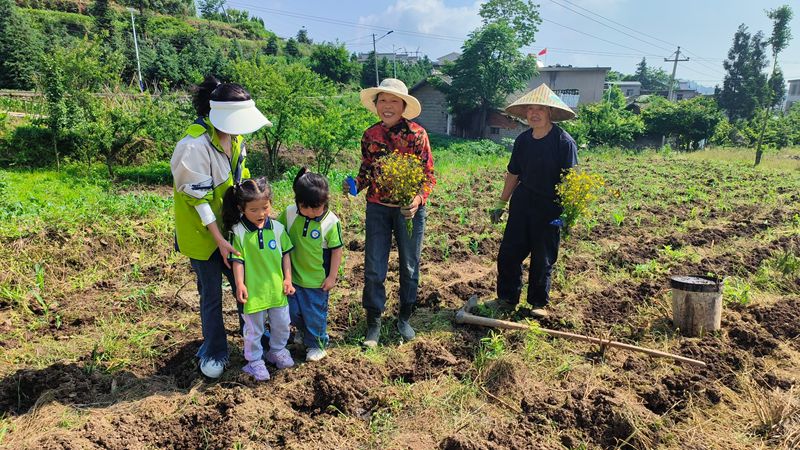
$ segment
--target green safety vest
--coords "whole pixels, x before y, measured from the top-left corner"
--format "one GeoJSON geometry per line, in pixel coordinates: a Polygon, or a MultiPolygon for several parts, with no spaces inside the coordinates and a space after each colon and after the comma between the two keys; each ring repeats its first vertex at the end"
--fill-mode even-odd
{"type": "Polygon", "coordinates": [[[221,229],[222,203],[224,194],[234,183],[251,176],[245,165],[246,152],[241,135],[232,137],[232,156],[230,160],[220,146],[217,134],[209,120],[199,119],[187,129],[185,137],[177,143],[171,162],[171,166],[174,182],[175,240],[177,251],[193,259],[208,260],[217,248],[215,240],[202,221],[195,207],[205,202],[209,205],[221,229]]]}

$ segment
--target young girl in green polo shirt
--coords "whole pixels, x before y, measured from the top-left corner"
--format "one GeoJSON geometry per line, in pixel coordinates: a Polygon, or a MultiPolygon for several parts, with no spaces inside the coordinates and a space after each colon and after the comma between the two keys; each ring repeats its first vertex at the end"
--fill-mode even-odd
{"type": "Polygon", "coordinates": [[[337,216],[329,210],[329,187],[326,178],[302,168],[298,173],[294,181],[295,204],[288,207],[278,219],[286,228],[295,248],[291,254],[292,278],[296,292],[288,297],[292,324],[298,329],[294,342],[304,344],[307,349],[306,361],[318,361],[326,356],[325,349],[328,343],[327,322],[329,291],[335,286],[343,249],[341,224],[337,216]]]}
{"type": "Polygon", "coordinates": [[[269,379],[269,373],[264,363],[261,337],[264,333],[266,319],[269,318],[270,327],[269,350],[265,358],[280,369],[294,366],[294,362],[286,346],[289,336],[290,317],[287,296],[294,293],[289,253],[294,247],[283,225],[269,217],[272,200],[272,190],[266,179],[262,178],[248,179],[229,188],[223,201],[223,221],[226,230],[230,231],[232,247],[239,253],[231,252],[229,259],[233,267],[237,301],[243,304],[243,319],[244,355],[248,363],[241,369],[260,381],[269,379]]]}

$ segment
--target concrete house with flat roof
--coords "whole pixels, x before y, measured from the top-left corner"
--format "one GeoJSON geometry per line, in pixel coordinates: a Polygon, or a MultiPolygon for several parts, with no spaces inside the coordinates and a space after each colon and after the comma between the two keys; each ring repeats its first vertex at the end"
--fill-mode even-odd
{"type": "MultiPolygon", "coordinates": [[[[470,138],[484,136],[499,143],[505,138],[514,138],[527,128],[527,124],[520,120],[506,115],[501,109],[490,112],[482,129],[477,120],[470,120],[473,126],[462,128],[456,125],[448,109],[445,94],[424,79],[409,89],[409,93],[417,98],[422,105],[422,114],[415,120],[425,127],[428,132],[470,138]]],[[[577,67],[556,65],[556,66],[540,67],[538,75],[532,78],[523,89],[507,96],[506,105],[511,103],[525,93],[545,83],[568,105],[574,109],[581,105],[602,100],[605,84],[605,78],[611,67],[577,67]]],[[[443,79],[446,83],[450,81],[440,74],[433,74],[443,79]]]]}

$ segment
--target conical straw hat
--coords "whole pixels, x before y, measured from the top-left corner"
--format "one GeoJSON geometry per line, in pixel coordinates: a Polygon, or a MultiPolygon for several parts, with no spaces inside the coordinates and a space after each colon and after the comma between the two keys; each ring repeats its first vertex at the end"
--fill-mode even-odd
{"type": "Polygon", "coordinates": [[[529,105],[541,105],[551,107],[551,121],[558,122],[575,118],[576,116],[575,112],[568,106],[545,84],[541,85],[525,94],[504,109],[509,114],[520,118],[526,121],[526,110],[529,105]]]}

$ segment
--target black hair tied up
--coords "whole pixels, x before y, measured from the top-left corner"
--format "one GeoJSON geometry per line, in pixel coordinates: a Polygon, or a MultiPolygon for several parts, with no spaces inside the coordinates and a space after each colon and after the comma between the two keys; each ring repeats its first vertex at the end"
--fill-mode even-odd
{"type": "Polygon", "coordinates": [[[223,198],[223,229],[227,234],[241,219],[241,215],[247,203],[255,200],[264,199],[272,200],[273,193],[270,185],[265,176],[253,179],[248,179],[244,180],[240,183],[236,183],[227,190],[223,198]]]}
{"type": "Polygon", "coordinates": [[[239,101],[250,100],[251,96],[241,85],[234,83],[222,83],[213,75],[207,75],[202,83],[194,87],[192,103],[198,117],[208,117],[210,110],[210,101],[239,101]]]}
{"type": "Polygon", "coordinates": [[[297,205],[301,205],[305,207],[314,208],[321,206],[327,206],[329,201],[329,186],[326,178],[322,175],[310,172],[306,167],[302,167],[298,172],[293,183],[293,188],[295,195],[295,201],[297,205]]]}

